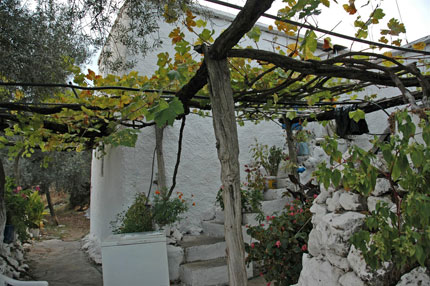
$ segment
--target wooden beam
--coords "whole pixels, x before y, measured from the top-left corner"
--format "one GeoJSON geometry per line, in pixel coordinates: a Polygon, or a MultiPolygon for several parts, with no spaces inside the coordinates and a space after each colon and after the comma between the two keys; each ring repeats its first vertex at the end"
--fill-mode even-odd
{"type": "MultiPolygon", "coordinates": [[[[246,58],[263,61],[277,65],[279,67],[301,73],[307,75],[311,75],[358,80],[364,82],[369,82],[378,85],[397,87],[392,78],[384,72],[377,72],[355,68],[339,66],[328,64],[323,64],[317,61],[303,61],[295,59],[272,52],[268,51],[252,49],[233,49],[228,52],[228,57],[235,57],[246,58]]],[[[414,87],[419,86],[420,83],[417,78],[413,77],[409,78],[399,78],[405,87],[414,87]]],[[[430,76],[426,76],[425,79],[430,80],[430,76]]]]}

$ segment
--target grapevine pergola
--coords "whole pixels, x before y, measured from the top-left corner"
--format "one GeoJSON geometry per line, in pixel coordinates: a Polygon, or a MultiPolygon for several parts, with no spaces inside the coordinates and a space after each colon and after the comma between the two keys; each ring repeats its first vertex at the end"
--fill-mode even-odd
{"type": "MultiPolygon", "coordinates": [[[[357,103],[365,113],[408,103],[415,109],[419,107],[416,101],[421,101],[423,107],[429,108],[430,77],[421,72],[415,63],[404,64],[395,58],[380,54],[360,52],[347,52],[325,60],[301,59],[273,52],[248,48],[244,49],[234,48],[242,37],[251,30],[257,21],[270,7],[274,0],[248,0],[230,26],[210,46],[205,44],[194,47],[196,51],[204,55],[204,59],[191,78],[176,91],[162,91],[162,98],[170,104],[182,103],[183,109],[177,108],[168,114],[156,115],[150,122],[140,116],[126,117],[119,117],[115,115],[117,111],[123,111],[135,103],[132,98],[113,109],[109,104],[92,104],[91,99],[82,103],[62,103],[38,104],[18,102],[0,102],[0,124],[5,127],[18,123],[28,123],[30,129],[44,128],[47,133],[70,135],[65,141],[65,148],[71,147],[67,143],[84,142],[87,148],[94,148],[99,142],[97,138],[112,136],[116,131],[115,126],[121,125],[138,129],[157,124],[162,125],[175,119],[184,118],[193,108],[212,111],[219,159],[221,163],[221,178],[224,188],[223,196],[225,208],[225,233],[228,252],[228,264],[230,285],[245,285],[247,281],[244,260],[244,249],[241,228],[241,209],[237,130],[236,123],[237,119],[283,118],[290,123],[299,120],[318,121],[334,119],[334,105],[357,103]],[[348,92],[358,91],[370,85],[375,85],[399,88],[399,96],[372,102],[366,102],[350,100],[333,102],[331,99],[348,92]],[[257,75],[246,75],[241,85],[232,87],[228,59],[248,58],[267,68],[257,75]],[[61,121],[51,120],[64,111],[77,112],[83,111],[83,116],[68,117],[61,121]],[[273,86],[258,88],[258,82],[268,75],[275,78],[273,86]],[[299,108],[305,111],[288,120],[285,115],[294,108],[299,108]],[[203,95],[198,93],[208,84],[209,94],[203,95]],[[33,123],[24,121],[32,116],[33,123]]],[[[122,86],[101,86],[47,85],[54,87],[70,88],[74,90],[93,91],[115,90],[148,94],[159,92],[151,89],[122,86]]],[[[422,56],[429,56],[430,52],[401,48],[391,47],[422,56]]],[[[38,86],[33,83],[13,83],[1,82],[0,86],[38,86]]],[[[136,113],[137,108],[128,114],[136,113]]],[[[115,143],[114,139],[107,143],[115,143]]]]}

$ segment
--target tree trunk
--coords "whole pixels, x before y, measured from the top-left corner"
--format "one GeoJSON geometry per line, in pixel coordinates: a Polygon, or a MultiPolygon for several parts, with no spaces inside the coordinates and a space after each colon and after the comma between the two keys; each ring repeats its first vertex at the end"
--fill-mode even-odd
{"type": "Polygon", "coordinates": [[[245,254],[241,223],[242,221],[242,213],[240,183],[239,160],[238,161],[239,151],[237,128],[234,107],[233,94],[230,81],[230,75],[226,59],[217,60],[213,60],[208,57],[207,48],[205,46],[205,60],[208,70],[208,79],[212,106],[213,122],[216,139],[216,145],[221,166],[221,179],[223,187],[223,196],[225,219],[224,225],[227,250],[227,255],[228,271],[230,286],[247,286],[247,277],[245,263],[245,254]]]}
{"type": "Polygon", "coordinates": [[[54,208],[52,202],[50,194],[49,186],[43,185],[41,185],[42,192],[44,192],[47,200],[47,202],[51,217],[53,218],[56,225],[57,225],[58,227],[59,223],[57,216],[56,216],[54,208]]]}
{"type": "Polygon", "coordinates": [[[165,168],[163,152],[163,134],[165,126],[161,128],[157,126],[155,127],[156,143],[157,165],[158,174],[157,178],[157,182],[158,188],[163,193],[167,191],[166,182],[165,168]]]}
{"type": "Polygon", "coordinates": [[[0,160],[0,245],[4,244],[3,243],[4,235],[4,231],[6,223],[6,215],[5,196],[5,184],[6,182],[4,169],[3,164],[1,158],[0,160]]]}
{"type": "Polygon", "coordinates": [[[300,182],[300,178],[298,173],[297,171],[298,165],[298,161],[295,143],[292,128],[292,121],[284,116],[284,121],[286,126],[287,140],[289,155],[290,160],[294,165],[291,171],[293,176],[297,179],[298,182],[300,182]]]}

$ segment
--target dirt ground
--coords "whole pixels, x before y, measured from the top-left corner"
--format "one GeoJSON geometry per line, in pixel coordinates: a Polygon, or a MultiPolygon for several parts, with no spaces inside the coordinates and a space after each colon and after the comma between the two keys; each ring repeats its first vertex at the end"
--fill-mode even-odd
{"type": "Polygon", "coordinates": [[[46,240],[49,239],[59,239],[65,241],[74,241],[79,240],[89,233],[90,224],[90,220],[85,217],[87,206],[77,209],[70,209],[67,203],[68,199],[67,194],[64,193],[52,192],[51,195],[56,215],[59,225],[57,226],[53,217],[48,213],[45,217],[44,227],[41,231],[41,235],[40,239],[46,240]]]}

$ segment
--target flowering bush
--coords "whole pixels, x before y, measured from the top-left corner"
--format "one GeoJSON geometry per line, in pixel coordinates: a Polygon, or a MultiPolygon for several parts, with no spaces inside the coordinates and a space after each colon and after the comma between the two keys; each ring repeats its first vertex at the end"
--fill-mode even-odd
{"type": "Polygon", "coordinates": [[[268,282],[273,281],[275,286],[282,285],[289,285],[297,282],[302,266],[302,256],[303,252],[307,251],[307,242],[309,233],[313,227],[310,221],[312,215],[309,210],[311,204],[311,200],[305,203],[295,200],[291,204],[287,204],[285,208],[279,215],[273,216],[267,216],[265,222],[261,221],[260,226],[252,226],[248,228],[247,232],[255,241],[251,243],[246,243],[245,248],[248,254],[247,263],[257,262],[261,264],[261,274],[268,282]]]}
{"type": "Polygon", "coordinates": [[[119,214],[113,224],[120,222],[120,226],[115,228],[114,229],[114,233],[128,233],[139,232],[154,231],[156,224],[160,227],[173,223],[179,220],[181,214],[182,214],[188,210],[187,202],[183,197],[183,193],[177,192],[178,197],[173,199],[166,196],[165,192],[161,192],[157,190],[151,203],[149,201],[144,193],[137,194],[133,203],[126,212],[119,214]]]}
{"type": "Polygon", "coordinates": [[[7,178],[5,189],[5,200],[6,208],[7,224],[13,225],[21,240],[25,241],[29,239],[29,236],[27,232],[27,228],[38,228],[42,226],[43,215],[45,215],[43,202],[39,194],[38,195],[39,188],[38,186],[33,189],[24,189],[20,186],[16,186],[12,178],[7,178]]]}

